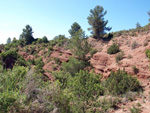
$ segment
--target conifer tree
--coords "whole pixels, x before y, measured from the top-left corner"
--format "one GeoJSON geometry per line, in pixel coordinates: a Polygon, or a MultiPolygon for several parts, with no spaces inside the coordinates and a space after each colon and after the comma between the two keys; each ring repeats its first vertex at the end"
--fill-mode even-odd
{"type": "Polygon", "coordinates": [[[97,39],[102,39],[105,33],[105,31],[110,31],[111,29],[111,27],[106,27],[106,26],[108,22],[107,19],[105,22],[104,17],[106,14],[108,12],[103,10],[105,9],[101,6],[97,6],[92,10],[91,8],[90,13],[92,13],[88,16],[87,20],[88,18],[88,22],[91,27],[89,28],[88,29],[88,30],[92,30],[91,34],[93,34],[93,37],[97,39]]]}

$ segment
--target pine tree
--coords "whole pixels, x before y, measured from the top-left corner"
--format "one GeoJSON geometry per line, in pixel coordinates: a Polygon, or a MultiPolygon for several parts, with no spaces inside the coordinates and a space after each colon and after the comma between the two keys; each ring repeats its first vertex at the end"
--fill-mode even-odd
{"type": "Polygon", "coordinates": [[[70,48],[73,54],[78,57],[78,58],[82,60],[86,60],[85,55],[86,57],[86,55],[90,50],[91,45],[90,47],[90,45],[85,38],[85,34],[83,30],[81,29],[78,31],[77,31],[71,40],[70,48]]]}
{"type": "Polygon", "coordinates": [[[140,28],[141,26],[139,22],[136,23],[136,28],[140,28]]]}
{"type": "Polygon", "coordinates": [[[91,34],[93,34],[93,37],[97,39],[102,39],[105,33],[105,31],[109,31],[112,29],[110,27],[106,27],[106,26],[108,22],[107,19],[105,22],[104,17],[106,14],[108,12],[103,10],[105,9],[101,6],[97,6],[92,10],[91,8],[90,13],[92,13],[88,16],[87,20],[88,18],[88,22],[91,27],[89,28],[88,29],[88,30],[92,30],[91,34]]]}
{"type": "MultiPolygon", "coordinates": [[[[149,16],[150,18],[150,11],[147,12],[149,16]]],[[[150,19],[149,17],[149,21],[150,23],[150,19]]]]}
{"type": "Polygon", "coordinates": [[[71,27],[72,28],[68,31],[70,34],[72,38],[78,30],[79,31],[80,28],[81,30],[81,26],[76,22],[74,22],[71,27]]]}
{"type": "Polygon", "coordinates": [[[25,28],[24,30],[23,28],[23,31],[21,35],[20,34],[20,39],[25,39],[26,43],[27,44],[31,44],[34,40],[33,36],[31,35],[33,34],[32,27],[30,25],[26,25],[25,28]]]}
{"type": "Polygon", "coordinates": [[[11,43],[11,39],[10,36],[7,40],[7,44],[10,44],[11,43]]]}

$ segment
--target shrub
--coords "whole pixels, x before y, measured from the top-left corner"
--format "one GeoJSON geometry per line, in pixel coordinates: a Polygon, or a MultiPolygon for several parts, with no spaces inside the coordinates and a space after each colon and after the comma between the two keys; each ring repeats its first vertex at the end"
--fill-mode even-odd
{"type": "Polygon", "coordinates": [[[124,71],[120,70],[119,69],[116,73],[112,72],[111,71],[110,78],[109,76],[105,82],[105,86],[107,90],[110,94],[117,95],[123,94],[129,91],[139,91],[140,87],[141,89],[139,81],[137,80],[138,79],[129,75],[124,71]]]}
{"type": "Polygon", "coordinates": [[[135,40],[132,44],[132,49],[136,49],[138,46],[138,44],[135,40]]]}
{"type": "Polygon", "coordinates": [[[130,108],[130,112],[133,113],[141,113],[141,111],[138,107],[132,106],[134,107],[130,108]]]}
{"type": "Polygon", "coordinates": [[[38,73],[43,73],[45,71],[43,69],[44,63],[41,56],[40,58],[39,56],[39,58],[35,60],[36,69],[38,73]]]}
{"type": "Polygon", "coordinates": [[[37,46],[33,46],[32,48],[31,46],[30,53],[30,54],[34,54],[36,47],[37,46]]]}
{"type": "Polygon", "coordinates": [[[117,55],[115,57],[117,63],[121,60],[123,59],[124,53],[123,51],[121,52],[117,55]]]}
{"type": "Polygon", "coordinates": [[[139,69],[135,66],[132,66],[133,71],[135,74],[139,73],[139,69]]]}
{"type": "Polygon", "coordinates": [[[150,49],[147,49],[145,52],[146,55],[149,59],[150,57],[150,49]]]}
{"type": "MultiPolygon", "coordinates": [[[[68,40],[64,35],[59,35],[54,37],[53,41],[55,41],[55,44],[57,44],[57,46],[63,46],[68,40]]],[[[54,44],[52,46],[55,45],[54,44]]],[[[54,42],[53,43],[54,43],[54,42]]]]}
{"type": "Polygon", "coordinates": [[[56,64],[60,64],[61,62],[59,58],[57,57],[55,57],[53,58],[56,64]]]}
{"type": "Polygon", "coordinates": [[[129,54],[127,57],[129,59],[133,58],[132,55],[129,54]]]}
{"type": "Polygon", "coordinates": [[[74,94],[78,97],[82,99],[80,100],[87,100],[93,97],[93,96],[97,96],[98,97],[99,95],[103,95],[104,93],[104,89],[102,85],[101,86],[100,81],[102,77],[102,76],[92,73],[90,73],[87,71],[80,70],[80,72],[75,74],[76,76],[70,81],[69,86],[72,93],[73,91],[73,95],[74,94]]]}
{"type": "Polygon", "coordinates": [[[108,54],[115,54],[119,52],[120,50],[119,51],[119,47],[116,43],[112,43],[114,44],[110,46],[107,51],[108,54]]]}
{"type": "Polygon", "coordinates": [[[86,64],[86,62],[82,61],[72,57],[70,57],[69,60],[69,62],[64,62],[62,63],[62,67],[63,71],[67,73],[68,71],[72,76],[76,75],[74,74],[77,73],[81,70],[85,68],[86,64]]]}
{"type": "Polygon", "coordinates": [[[25,66],[26,64],[26,63],[23,57],[20,56],[17,52],[17,50],[8,50],[8,51],[0,53],[0,58],[3,64],[2,64],[4,69],[5,68],[8,69],[6,68],[11,68],[12,69],[15,64],[22,66],[25,66]]]}
{"type": "MultiPolygon", "coordinates": [[[[18,103],[21,99],[21,97],[22,97],[24,96],[20,94],[20,90],[23,88],[23,84],[22,83],[26,74],[27,70],[27,68],[19,66],[12,68],[12,71],[10,70],[2,74],[0,74],[1,78],[0,76],[0,108],[1,112],[8,112],[12,105],[17,104],[16,101],[19,100],[18,103]]],[[[22,103],[24,101],[22,98],[22,103]]]]}
{"type": "Polygon", "coordinates": [[[53,50],[53,47],[52,46],[48,46],[48,50],[51,51],[53,50]]]}
{"type": "Polygon", "coordinates": [[[91,58],[93,55],[93,54],[97,53],[97,49],[92,49],[90,52],[91,58]]]}

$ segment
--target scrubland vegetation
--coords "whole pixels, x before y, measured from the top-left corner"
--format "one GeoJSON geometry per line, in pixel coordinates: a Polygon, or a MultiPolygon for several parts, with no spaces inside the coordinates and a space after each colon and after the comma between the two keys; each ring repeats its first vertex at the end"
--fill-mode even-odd
{"type": "MultiPolygon", "coordinates": [[[[117,109],[117,105],[122,102],[122,97],[130,92],[137,92],[138,95],[142,90],[141,84],[137,78],[130,75],[124,70],[119,70],[115,72],[112,71],[110,75],[107,79],[102,79],[104,75],[100,74],[96,74],[93,70],[89,70],[88,67],[92,67],[89,62],[89,59],[98,51],[92,48],[90,44],[88,43],[87,38],[83,30],[79,24],[76,21],[71,27],[69,31],[70,35],[70,40],[63,35],[59,35],[53,38],[55,39],[49,41],[46,36],[39,38],[35,39],[32,35],[33,31],[30,25],[25,26],[19,40],[15,38],[11,41],[9,37],[6,44],[1,44],[0,47],[0,101],[0,112],[21,113],[34,113],[32,112],[48,113],[52,111],[56,111],[62,113],[89,113],[87,112],[101,113],[108,112],[113,109],[117,109]],[[67,62],[63,62],[58,58],[49,59],[49,61],[54,61],[56,65],[53,65],[53,69],[57,71],[48,72],[54,77],[54,81],[49,80],[44,74],[47,71],[42,68],[45,64],[44,58],[49,58],[54,50],[60,47],[71,51],[72,55],[67,62]],[[22,54],[23,52],[27,53],[33,56],[33,58],[25,59],[22,54]],[[111,96],[111,99],[106,97],[111,96]]],[[[92,10],[90,11],[90,15],[88,18],[88,22],[91,27],[89,30],[92,30],[92,35],[95,39],[100,40],[106,41],[106,38],[112,38],[118,36],[123,36],[130,35],[135,36],[139,32],[144,32],[148,31],[148,25],[144,27],[140,27],[138,22],[136,29],[125,31],[121,31],[109,34],[107,34],[103,31],[111,30],[111,28],[106,26],[108,22],[102,18],[106,13],[102,6],[97,6],[92,10]]],[[[123,59],[124,53],[115,42],[108,48],[107,53],[110,54],[116,54],[116,63],[123,59]]],[[[140,111],[138,108],[134,107],[129,110],[134,113],[140,111]]],[[[150,50],[148,49],[145,53],[150,60],[150,50]]],[[[139,70],[135,67],[133,67],[133,71],[137,74],[139,70]]],[[[137,46],[136,42],[132,45],[132,49],[135,49],[137,46]]],[[[63,54],[59,54],[60,56],[63,54]]]]}

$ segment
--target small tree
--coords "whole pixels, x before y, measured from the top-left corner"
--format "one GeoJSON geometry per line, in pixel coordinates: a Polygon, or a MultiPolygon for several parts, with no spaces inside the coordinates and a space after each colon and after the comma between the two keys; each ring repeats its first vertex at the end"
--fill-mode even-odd
{"type": "Polygon", "coordinates": [[[141,26],[139,22],[136,23],[136,28],[140,28],[141,26]]]}
{"type": "MultiPolygon", "coordinates": [[[[147,12],[149,16],[150,18],[150,11],[147,12]]],[[[149,17],[149,21],[150,23],[150,19],[149,17]]]]}
{"type": "Polygon", "coordinates": [[[7,40],[7,44],[10,44],[11,43],[11,39],[10,36],[7,40]]]}
{"type": "Polygon", "coordinates": [[[20,34],[20,39],[25,39],[26,43],[27,44],[31,44],[34,40],[33,36],[31,35],[33,34],[32,27],[30,25],[26,25],[25,28],[24,30],[23,28],[23,31],[21,35],[20,34]]]}
{"type": "Polygon", "coordinates": [[[68,31],[70,34],[72,38],[78,30],[79,31],[80,28],[81,30],[81,26],[76,22],[74,22],[71,27],[72,28],[68,31]]]}
{"type": "Polygon", "coordinates": [[[48,43],[48,40],[46,36],[45,35],[42,39],[44,43],[48,43]]]}
{"type": "Polygon", "coordinates": [[[108,22],[107,19],[105,22],[104,17],[106,15],[107,11],[104,11],[103,7],[101,6],[97,6],[92,10],[91,8],[90,13],[92,13],[88,16],[87,20],[88,18],[88,22],[91,27],[89,28],[88,29],[88,30],[92,30],[91,34],[92,33],[94,37],[94,38],[99,39],[103,37],[105,33],[105,31],[109,31],[112,29],[110,27],[106,27],[106,26],[108,22]]]}
{"type": "Polygon", "coordinates": [[[85,38],[85,34],[83,30],[81,29],[78,31],[77,31],[71,40],[71,42],[70,47],[72,52],[76,57],[77,55],[79,59],[84,60],[86,55],[90,50],[91,45],[90,47],[90,45],[85,38]]]}

